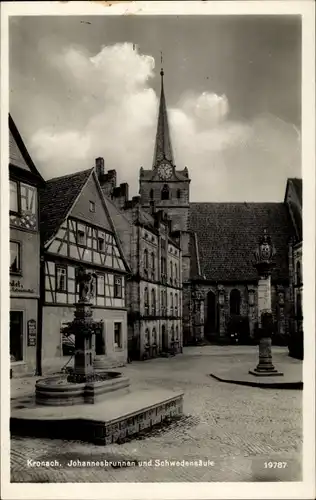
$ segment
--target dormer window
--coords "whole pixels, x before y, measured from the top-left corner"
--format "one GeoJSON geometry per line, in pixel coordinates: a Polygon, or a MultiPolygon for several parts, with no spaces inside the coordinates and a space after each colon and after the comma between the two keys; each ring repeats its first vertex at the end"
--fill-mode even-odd
{"type": "Polygon", "coordinates": [[[161,200],[169,200],[169,188],[167,184],[165,184],[162,189],[161,194],[161,200]]]}
{"type": "Polygon", "coordinates": [[[89,201],[89,211],[93,213],[95,213],[95,202],[91,201],[89,201]]]}

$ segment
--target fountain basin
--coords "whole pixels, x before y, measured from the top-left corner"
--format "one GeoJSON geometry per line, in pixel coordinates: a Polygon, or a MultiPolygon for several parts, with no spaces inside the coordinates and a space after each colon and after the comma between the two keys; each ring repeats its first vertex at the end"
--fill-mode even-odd
{"type": "Polygon", "coordinates": [[[89,404],[93,404],[102,401],[114,395],[122,395],[129,391],[130,380],[119,372],[102,370],[94,373],[94,380],[80,383],[70,382],[67,374],[60,374],[48,377],[37,381],[35,386],[36,404],[48,406],[63,406],[89,404]]]}

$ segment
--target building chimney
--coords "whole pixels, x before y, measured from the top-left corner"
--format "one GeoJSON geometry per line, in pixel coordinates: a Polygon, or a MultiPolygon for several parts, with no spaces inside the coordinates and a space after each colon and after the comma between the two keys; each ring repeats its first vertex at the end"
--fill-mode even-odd
{"type": "Polygon", "coordinates": [[[95,161],[95,167],[97,176],[99,181],[101,180],[101,179],[104,175],[104,159],[101,157],[97,157],[95,161]]]}

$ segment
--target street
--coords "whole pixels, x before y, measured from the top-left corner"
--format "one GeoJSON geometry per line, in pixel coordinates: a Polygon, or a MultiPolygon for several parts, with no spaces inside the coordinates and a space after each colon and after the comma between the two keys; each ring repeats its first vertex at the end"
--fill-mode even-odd
{"type": "MultiPolygon", "coordinates": [[[[225,365],[242,364],[253,360],[254,367],[257,362],[257,348],[246,346],[204,346],[185,348],[183,354],[170,359],[160,358],[144,362],[135,362],[124,367],[121,371],[131,379],[131,390],[151,386],[184,390],[184,417],[163,429],[155,430],[152,434],[120,444],[100,447],[87,443],[42,439],[12,437],[11,444],[11,482],[106,482],[219,481],[279,481],[300,480],[300,472],[302,441],[302,390],[266,389],[223,383],[208,376],[212,371],[225,365]],[[101,465],[85,466],[84,461],[104,461],[101,465]],[[52,462],[38,467],[37,461],[52,462]]],[[[291,362],[286,348],[274,347],[273,361],[277,364],[285,361],[290,370],[291,362]]],[[[113,398],[108,404],[116,404],[113,398]]]]}

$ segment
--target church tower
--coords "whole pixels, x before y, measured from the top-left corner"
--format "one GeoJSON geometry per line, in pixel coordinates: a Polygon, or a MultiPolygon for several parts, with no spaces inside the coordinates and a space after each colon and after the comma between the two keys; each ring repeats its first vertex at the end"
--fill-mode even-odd
{"type": "Polygon", "coordinates": [[[161,68],[161,90],[155,146],[152,167],[150,170],[140,169],[140,195],[143,208],[149,211],[154,204],[156,210],[163,209],[172,219],[172,229],[175,231],[188,231],[189,203],[189,193],[190,181],[187,167],[182,170],[177,170],[174,160],[170,135],[168,117],[164,89],[164,72],[161,68]]]}

